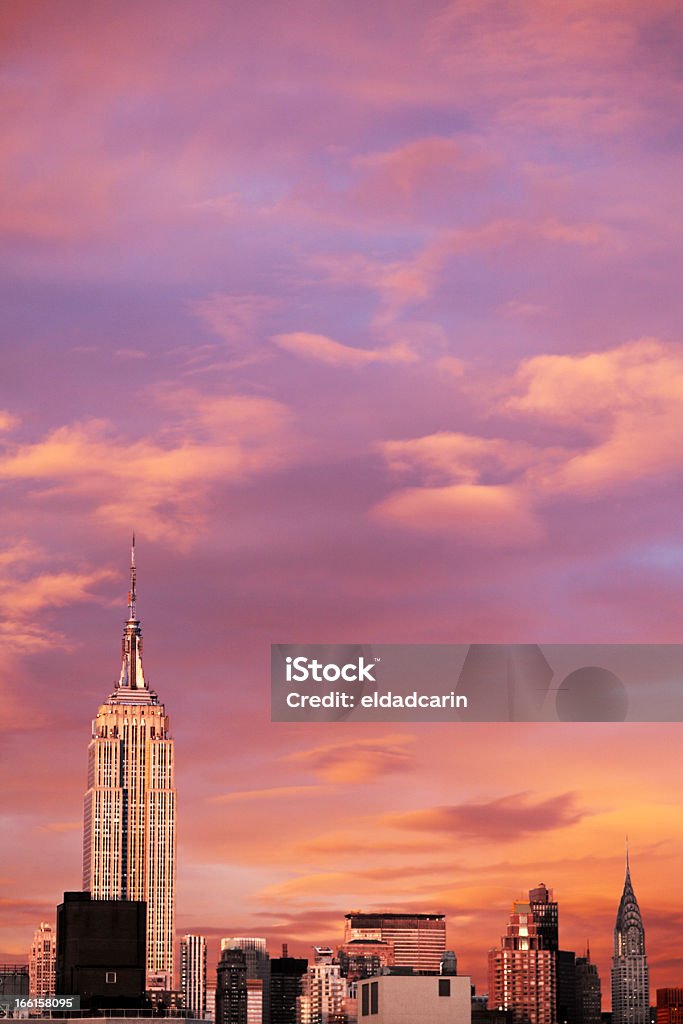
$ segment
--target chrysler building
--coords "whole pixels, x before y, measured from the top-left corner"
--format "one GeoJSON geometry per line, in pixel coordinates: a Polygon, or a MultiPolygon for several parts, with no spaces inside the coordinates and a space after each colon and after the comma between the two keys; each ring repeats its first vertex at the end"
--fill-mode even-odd
{"type": "Polygon", "coordinates": [[[650,1019],[649,1000],[649,984],[644,929],[639,908],[631,882],[627,850],[625,883],[617,915],[614,934],[614,952],[611,976],[612,992],[612,1024],[649,1024],[650,1019]]]}
{"type": "Polygon", "coordinates": [[[99,708],[93,723],[88,762],[88,786],[84,801],[83,889],[90,892],[93,899],[145,900],[147,904],[147,984],[164,982],[169,989],[173,987],[175,911],[175,886],[176,812],[174,781],[174,748],[165,709],[146,680],[142,660],[143,639],[136,611],[135,541],[133,537],[127,619],[124,627],[121,671],[115,689],[99,708]]]}

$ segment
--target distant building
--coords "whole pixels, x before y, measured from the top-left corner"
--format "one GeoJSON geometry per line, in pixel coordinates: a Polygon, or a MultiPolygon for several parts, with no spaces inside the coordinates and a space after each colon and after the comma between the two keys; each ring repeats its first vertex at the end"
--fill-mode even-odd
{"type": "Polygon", "coordinates": [[[6,963],[0,965],[0,1000],[7,996],[11,999],[17,996],[22,996],[30,994],[29,981],[29,964],[12,964],[6,963]]]}
{"type": "Polygon", "coordinates": [[[627,853],[625,882],[615,924],[613,965],[611,975],[612,999],[612,1024],[649,1024],[650,1019],[649,996],[649,977],[645,945],[645,934],[641,915],[631,882],[629,862],[627,853]]]}
{"type": "Polygon", "coordinates": [[[244,950],[233,948],[222,949],[221,957],[217,969],[216,1000],[215,1018],[216,1024],[247,1024],[247,1006],[248,1002],[247,977],[247,962],[244,950]]]}
{"type": "Polygon", "coordinates": [[[42,922],[34,934],[29,957],[29,979],[30,993],[36,995],[53,995],[55,990],[56,940],[56,934],[51,924],[42,922]]]}
{"type": "Polygon", "coordinates": [[[543,948],[553,951],[559,951],[559,924],[558,903],[554,899],[553,890],[546,887],[544,883],[540,883],[537,887],[529,890],[529,902],[535,921],[538,936],[543,940],[543,948]]]}
{"type": "Polygon", "coordinates": [[[181,939],[180,948],[180,966],[181,990],[183,994],[184,1006],[196,1019],[205,1019],[207,1009],[207,947],[204,936],[187,934],[181,939]]]}
{"type": "Polygon", "coordinates": [[[556,995],[555,962],[553,951],[544,948],[529,903],[516,901],[513,906],[508,927],[499,949],[491,949],[489,953],[489,1009],[511,1011],[514,1024],[556,1024],[556,995]]]}
{"type": "Polygon", "coordinates": [[[91,899],[89,892],[67,892],[57,910],[57,925],[56,994],[80,995],[82,1009],[121,1008],[143,1008],[147,1005],[145,996],[146,970],[146,904],[141,901],[91,899]]]}
{"type": "Polygon", "coordinates": [[[454,951],[448,950],[443,955],[441,959],[440,970],[440,974],[443,976],[457,976],[457,958],[454,951]]]}
{"type": "Polygon", "coordinates": [[[282,957],[271,959],[270,964],[271,974],[270,997],[270,1004],[271,1024],[296,1024],[297,1014],[297,999],[302,993],[302,980],[308,969],[308,959],[289,957],[284,945],[282,957]]]}
{"type": "Polygon", "coordinates": [[[352,981],[380,974],[384,968],[394,964],[394,951],[391,943],[377,939],[354,939],[338,947],[337,958],[340,965],[342,977],[352,981]]]}
{"type": "Polygon", "coordinates": [[[556,1015],[558,1024],[576,1024],[576,980],[575,955],[574,951],[557,950],[555,954],[556,970],[556,1015]]]}
{"type": "Polygon", "coordinates": [[[358,1024],[442,1024],[471,1024],[471,979],[467,977],[430,977],[407,974],[384,975],[373,979],[366,979],[358,983],[358,1024]]]}
{"type": "Polygon", "coordinates": [[[575,964],[576,994],[576,1024],[601,1024],[601,984],[597,966],[590,961],[590,949],[586,949],[586,957],[577,957],[575,964]]]}
{"type": "Polygon", "coordinates": [[[392,945],[394,953],[394,965],[412,967],[418,971],[439,973],[441,960],[446,948],[446,920],[444,914],[363,913],[355,912],[345,915],[344,946],[355,940],[378,940],[392,945]]]}
{"type": "Polygon", "coordinates": [[[248,1013],[251,1024],[252,1020],[257,1024],[270,1024],[270,959],[266,947],[266,939],[261,937],[238,937],[227,938],[221,939],[221,950],[228,948],[241,949],[245,954],[248,980],[258,980],[262,983],[257,994],[257,986],[251,986],[248,1013]],[[261,1016],[257,1022],[254,1007],[257,1000],[261,1008],[261,1016]]]}
{"type": "Polygon", "coordinates": [[[262,1024],[264,1010],[263,987],[263,983],[262,979],[247,977],[247,1024],[262,1024]]]}
{"type": "Polygon", "coordinates": [[[657,1024],[683,1024],[683,988],[656,989],[656,1014],[657,1024]]]}
{"type": "Polygon", "coordinates": [[[334,961],[333,952],[329,947],[314,947],[315,956],[302,980],[302,992],[297,1001],[297,1024],[344,1024],[345,1016],[346,982],[341,976],[339,964],[334,961]]]}

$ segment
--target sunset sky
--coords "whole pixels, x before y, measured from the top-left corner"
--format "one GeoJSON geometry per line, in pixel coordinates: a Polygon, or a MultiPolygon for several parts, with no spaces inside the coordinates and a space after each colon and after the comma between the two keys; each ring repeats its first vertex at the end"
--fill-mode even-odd
{"type": "Polygon", "coordinates": [[[633,883],[644,918],[653,987],[683,983],[682,725],[269,724],[269,644],[274,643],[678,642],[681,638],[683,372],[680,201],[683,14],[678,0],[369,0],[5,1],[0,5],[2,101],[2,325],[0,421],[0,728],[0,960],[25,962],[33,930],[81,880],[81,818],[90,722],[118,676],[131,531],[137,534],[138,592],[148,678],[167,706],[175,739],[179,801],[178,930],[219,936],[255,934],[307,956],[313,943],[341,941],[344,912],[374,908],[446,912],[460,969],[486,991],[486,951],[501,940],[512,901],[543,880],[559,898],[561,945],[582,952],[588,937],[608,995],[612,932],[624,874],[624,836],[629,834],[633,883]]]}

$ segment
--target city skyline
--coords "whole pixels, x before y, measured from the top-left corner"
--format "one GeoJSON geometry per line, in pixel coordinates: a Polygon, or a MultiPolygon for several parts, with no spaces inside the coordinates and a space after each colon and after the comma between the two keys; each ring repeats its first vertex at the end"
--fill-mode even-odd
{"type": "Polygon", "coordinates": [[[681,639],[681,437],[683,433],[679,201],[682,14],[675,0],[588,2],[409,0],[371,4],[200,1],[200,12],[162,1],[7,0],[0,7],[0,32],[6,88],[0,227],[3,301],[0,424],[0,726],[1,959],[26,962],[33,934],[67,892],[81,889],[83,764],[93,715],[117,683],[118,626],[125,613],[123,554],[134,529],[144,586],[145,678],[168,707],[175,742],[178,831],[176,934],[205,934],[214,963],[222,936],[262,936],[299,954],[339,941],[339,920],[354,909],[445,913],[460,971],[486,989],[486,951],[498,941],[512,901],[544,881],[560,904],[561,949],[591,949],[608,1003],[615,912],[623,883],[622,837],[630,835],[634,881],[646,931],[651,988],[681,986],[679,881],[683,864],[678,723],[490,724],[270,723],[268,650],[273,643],[678,643],[681,639]]]}

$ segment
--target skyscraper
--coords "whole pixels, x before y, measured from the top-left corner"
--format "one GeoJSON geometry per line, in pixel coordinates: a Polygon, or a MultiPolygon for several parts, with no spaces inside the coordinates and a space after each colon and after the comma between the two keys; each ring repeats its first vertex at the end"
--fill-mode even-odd
{"type": "Polygon", "coordinates": [[[559,924],[558,903],[554,899],[552,889],[548,889],[543,882],[536,887],[529,890],[529,901],[536,925],[538,935],[543,941],[543,948],[553,951],[559,951],[559,924]]]}
{"type": "Polygon", "coordinates": [[[228,949],[239,949],[244,952],[246,960],[248,982],[258,980],[261,984],[260,994],[256,985],[248,985],[248,1010],[249,1024],[258,1016],[258,1020],[258,1024],[269,1024],[270,1018],[270,959],[266,947],[266,939],[261,937],[229,937],[221,940],[221,951],[228,949]],[[258,1002],[260,1008],[257,1016],[254,1008],[258,1002]]]}
{"type": "Polygon", "coordinates": [[[207,947],[204,936],[186,934],[181,940],[180,951],[180,964],[181,990],[183,995],[184,1007],[189,1010],[194,1018],[203,1020],[206,1016],[207,1004],[207,947]]]}
{"type": "Polygon", "coordinates": [[[224,948],[217,969],[216,1001],[215,1018],[216,1024],[247,1024],[248,993],[247,980],[247,963],[244,951],[236,948],[224,948]]]}
{"type": "Polygon", "coordinates": [[[446,926],[445,915],[421,913],[412,914],[392,913],[369,913],[353,912],[345,915],[345,929],[344,940],[345,946],[355,940],[378,940],[392,945],[394,952],[394,964],[398,966],[409,966],[419,971],[428,971],[438,974],[440,970],[441,958],[446,948],[446,926]]]}
{"type": "Polygon", "coordinates": [[[502,937],[500,948],[489,950],[489,1009],[510,1011],[514,1024],[556,1024],[556,995],[555,960],[553,951],[544,948],[542,940],[537,932],[537,926],[529,903],[515,901],[506,934],[502,937]]]}
{"type": "Polygon", "coordinates": [[[576,1024],[600,1024],[601,1018],[601,985],[597,966],[591,962],[590,951],[587,946],[585,957],[577,957],[575,965],[576,989],[576,1024]]]}
{"type": "Polygon", "coordinates": [[[341,1024],[345,1021],[344,1008],[346,993],[346,982],[341,976],[339,964],[334,961],[332,948],[326,947],[314,947],[315,957],[303,978],[302,992],[297,1001],[297,1024],[341,1024]]]}
{"type": "Polygon", "coordinates": [[[30,993],[38,995],[53,995],[55,990],[56,935],[51,925],[43,922],[35,932],[30,952],[29,961],[30,993]]]}
{"type": "Polygon", "coordinates": [[[271,1024],[296,1024],[297,1014],[297,998],[302,994],[302,979],[308,968],[308,963],[307,959],[288,957],[287,946],[283,945],[282,958],[275,958],[271,960],[271,983],[270,1000],[271,1024]]]}
{"type": "Polygon", "coordinates": [[[175,908],[175,822],[174,750],[165,709],[145,679],[142,660],[142,632],[136,613],[135,543],[133,538],[127,620],[124,627],[121,670],[117,686],[96,714],[89,749],[88,784],[84,808],[83,887],[95,899],[146,901],[147,907],[147,975],[166,975],[169,990],[173,983],[175,908]]]}
{"type": "Polygon", "coordinates": [[[649,1024],[649,982],[644,929],[639,908],[631,882],[628,852],[626,858],[626,873],[623,891],[617,914],[614,933],[614,952],[611,976],[612,998],[612,1024],[649,1024]]]}

